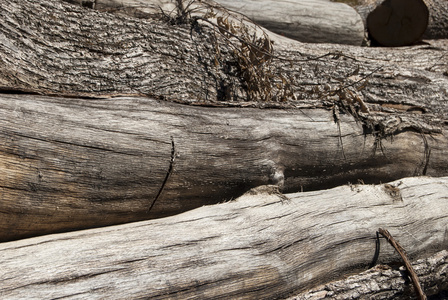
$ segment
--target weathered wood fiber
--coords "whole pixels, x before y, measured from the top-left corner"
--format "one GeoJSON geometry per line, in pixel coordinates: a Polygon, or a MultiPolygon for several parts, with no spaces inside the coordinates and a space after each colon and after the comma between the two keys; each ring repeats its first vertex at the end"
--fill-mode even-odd
{"type": "Polygon", "coordinates": [[[222,105],[290,106],[313,107],[340,105],[345,99],[338,91],[353,93],[368,106],[372,113],[363,117],[369,119],[369,124],[381,123],[381,127],[385,128],[396,121],[401,112],[409,110],[425,112],[421,115],[412,114],[413,127],[424,127],[428,130],[446,119],[448,79],[445,75],[448,62],[445,49],[423,46],[395,50],[321,45],[321,46],[294,43],[278,45],[274,49],[276,56],[268,63],[255,71],[272,86],[271,97],[264,102],[248,103],[247,83],[238,68],[237,58],[232,55],[236,49],[221,36],[204,27],[199,30],[188,26],[171,26],[158,20],[147,21],[120,17],[52,0],[24,1],[1,2],[1,21],[0,52],[2,59],[0,66],[0,85],[2,90],[12,90],[50,94],[102,97],[117,95],[148,95],[188,103],[222,105]],[[382,105],[390,102],[400,104],[392,114],[382,105]],[[216,46],[220,49],[218,63],[216,46]],[[281,96],[287,91],[293,95],[281,96]]]}
{"type": "MultiPolygon", "coordinates": [[[[16,90],[52,94],[97,97],[125,94],[153,95],[177,101],[221,104],[246,100],[247,92],[240,73],[226,69],[238,63],[231,53],[235,50],[222,36],[216,35],[218,47],[222,56],[216,68],[217,53],[213,43],[212,33],[204,27],[199,33],[188,26],[171,26],[160,21],[149,21],[119,17],[89,9],[49,0],[29,1],[14,1],[1,2],[1,21],[0,51],[2,59],[0,66],[0,85],[3,90],[16,90]],[[225,97],[228,91],[232,97],[225,97]]],[[[274,51],[278,58],[273,58],[272,64],[262,68],[258,71],[273,74],[271,81],[274,96],[277,92],[276,88],[280,74],[287,75],[294,97],[286,97],[289,103],[295,98],[301,102],[292,102],[299,106],[329,104],[327,87],[331,92],[352,85],[366,76],[370,84],[360,91],[360,98],[367,103],[379,104],[389,101],[422,106],[426,112],[437,112],[446,116],[446,105],[448,79],[444,74],[448,60],[444,50],[425,46],[390,51],[355,47],[317,45],[313,46],[296,43],[274,46],[274,51]]],[[[273,100],[266,105],[275,105],[273,100]]]]}
{"type": "Polygon", "coordinates": [[[325,188],[360,180],[377,183],[422,174],[441,176],[448,174],[448,142],[445,131],[427,135],[407,129],[389,138],[379,138],[370,134],[352,116],[341,114],[340,129],[334,120],[332,112],[325,109],[298,109],[274,110],[251,108],[226,108],[191,106],[146,98],[123,97],[108,99],[84,99],[15,94],[0,94],[0,171],[2,200],[0,204],[0,240],[7,240],[47,233],[114,224],[170,215],[207,204],[229,200],[256,186],[268,184],[279,184],[288,192],[325,188]]]}
{"type": "MultiPolygon", "coordinates": [[[[163,299],[208,299],[213,298],[270,299],[287,295],[367,269],[375,257],[376,232],[379,227],[387,228],[406,250],[412,260],[448,248],[448,178],[417,177],[404,179],[384,185],[360,185],[344,186],[329,190],[284,195],[290,200],[283,199],[265,187],[231,202],[203,207],[172,217],[98,229],[52,235],[0,244],[2,263],[0,270],[0,294],[6,299],[73,297],[95,299],[135,299],[140,298],[163,299]]],[[[384,240],[380,239],[381,246],[377,262],[382,264],[401,261],[394,249],[384,240]]]]}

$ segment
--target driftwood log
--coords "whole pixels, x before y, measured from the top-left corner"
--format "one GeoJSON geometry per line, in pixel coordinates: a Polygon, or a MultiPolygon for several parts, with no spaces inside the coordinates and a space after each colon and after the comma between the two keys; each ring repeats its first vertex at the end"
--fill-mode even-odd
{"type": "MultiPolygon", "coordinates": [[[[369,265],[401,262],[399,257],[384,239],[377,239],[376,232],[379,227],[387,228],[407,251],[411,260],[430,255],[448,247],[448,205],[446,198],[448,191],[448,178],[415,177],[380,185],[348,185],[327,190],[281,195],[274,188],[267,186],[256,188],[234,201],[216,205],[206,206],[175,216],[154,220],[89,230],[45,236],[0,244],[2,263],[0,270],[0,293],[4,299],[79,297],[117,299],[149,298],[154,299],[214,299],[218,298],[263,299],[280,298],[367,269],[369,265]]],[[[422,287],[428,294],[435,293],[448,283],[446,251],[434,258],[433,271],[440,275],[422,287]]]]}
{"type": "MultiPolygon", "coordinates": [[[[204,14],[204,7],[213,7],[215,13],[220,11],[220,5],[225,8],[244,15],[271,31],[302,42],[327,43],[332,43],[356,45],[361,45],[364,37],[364,26],[361,18],[353,8],[345,4],[332,2],[328,0],[262,0],[258,1],[244,0],[219,0],[215,2],[202,0],[203,1],[185,1],[185,9],[194,16],[200,16],[204,14]]],[[[131,15],[141,18],[153,17],[162,14],[170,15],[177,10],[178,1],[174,0],[82,0],[64,0],[73,3],[77,3],[103,11],[107,11],[120,14],[131,15]]]]}
{"type": "Polygon", "coordinates": [[[427,28],[429,16],[429,11],[423,0],[385,0],[370,13],[367,18],[367,29],[372,40],[380,45],[387,46],[399,46],[410,45],[420,41],[427,28]]]}
{"type": "Polygon", "coordinates": [[[49,233],[114,224],[166,216],[204,205],[231,199],[258,185],[277,184],[286,192],[321,189],[351,182],[377,183],[415,175],[446,176],[448,172],[446,127],[448,78],[444,75],[447,63],[446,48],[422,46],[388,51],[345,46],[290,44],[278,44],[276,50],[281,56],[254,70],[272,82],[273,91],[261,88],[258,97],[272,96],[261,101],[247,95],[248,82],[240,80],[241,57],[234,57],[231,44],[211,28],[185,24],[173,25],[159,21],[121,17],[57,1],[15,1],[1,2],[0,85],[4,93],[0,96],[1,132],[1,241],[49,233]],[[32,93],[59,95],[54,97],[33,95],[32,93]],[[219,58],[215,50],[221,46],[219,58]]]}
{"type": "Polygon", "coordinates": [[[357,12],[349,6],[341,3],[332,2],[328,0],[264,0],[258,1],[242,0],[218,0],[217,2],[225,7],[243,14],[262,26],[274,32],[302,42],[347,44],[360,46],[364,38],[364,26],[361,18],[357,12]]]}

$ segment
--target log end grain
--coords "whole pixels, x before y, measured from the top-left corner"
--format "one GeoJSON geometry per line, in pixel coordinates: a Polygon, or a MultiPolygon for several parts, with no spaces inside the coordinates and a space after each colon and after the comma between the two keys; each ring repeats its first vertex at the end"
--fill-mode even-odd
{"type": "Polygon", "coordinates": [[[429,13],[428,8],[422,0],[386,0],[372,11],[367,18],[367,27],[372,40],[382,46],[396,47],[414,44],[420,40],[428,25],[429,13]]]}

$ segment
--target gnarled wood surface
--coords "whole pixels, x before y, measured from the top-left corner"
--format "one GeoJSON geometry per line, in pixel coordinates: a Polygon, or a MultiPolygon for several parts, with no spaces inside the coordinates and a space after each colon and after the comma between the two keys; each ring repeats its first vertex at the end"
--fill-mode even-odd
{"type": "MultiPolygon", "coordinates": [[[[6,299],[77,297],[120,299],[150,298],[155,299],[196,299],[213,298],[270,299],[289,295],[367,268],[372,263],[388,263],[401,260],[386,241],[381,238],[378,258],[375,262],[376,232],[379,227],[387,228],[406,250],[412,260],[448,248],[448,178],[417,177],[404,179],[384,185],[354,185],[313,192],[290,194],[280,197],[268,187],[261,187],[232,202],[203,207],[176,216],[155,220],[91,230],[53,235],[0,244],[2,263],[0,270],[0,294],[6,299]]],[[[439,280],[447,281],[447,272],[441,272],[439,280]]]]}

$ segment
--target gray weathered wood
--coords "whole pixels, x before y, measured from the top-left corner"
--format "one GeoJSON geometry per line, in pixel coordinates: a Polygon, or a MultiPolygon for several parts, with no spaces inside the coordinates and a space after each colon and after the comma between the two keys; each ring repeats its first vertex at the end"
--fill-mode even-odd
{"type": "MultiPolygon", "coordinates": [[[[328,190],[291,194],[281,197],[267,187],[259,188],[234,201],[200,208],[172,217],[111,227],[53,235],[0,244],[2,263],[0,270],[0,294],[6,299],[73,297],[95,299],[131,299],[140,298],[163,299],[193,299],[216,298],[267,299],[285,296],[365,269],[373,262],[375,255],[376,233],[379,227],[387,228],[406,250],[411,259],[428,256],[448,246],[448,201],[448,178],[417,177],[404,179],[384,185],[348,185],[328,190]]],[[[386,241],[382,239],[377,263],[400,261],[399,257],[386,241]]],[[[448,274],[441,272],[442,280],[448,274]]]]}
{"type": "Polygon", "coordinates": [[[428,27],[424,35],[424,38],[433,39],[448,39],[448,1],[442,0],[424,0],[430,12],[429,22],[428,27]]]}

